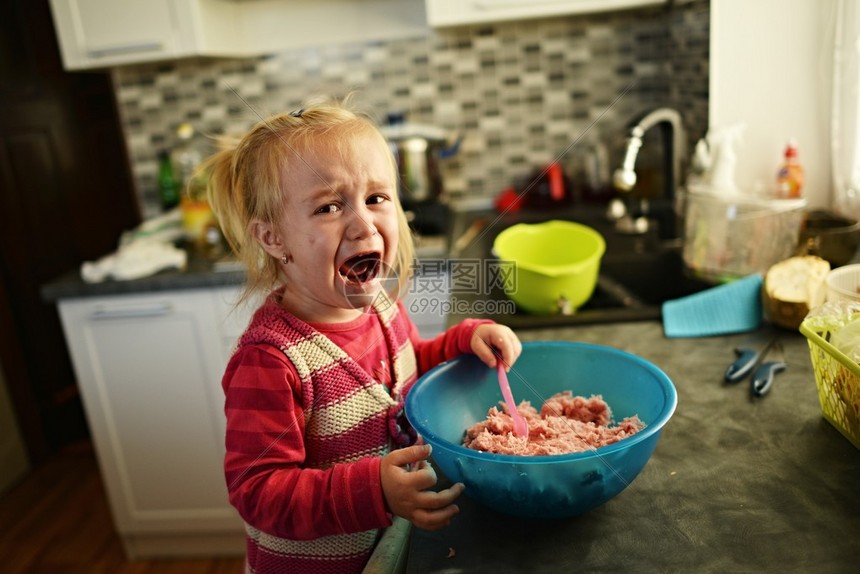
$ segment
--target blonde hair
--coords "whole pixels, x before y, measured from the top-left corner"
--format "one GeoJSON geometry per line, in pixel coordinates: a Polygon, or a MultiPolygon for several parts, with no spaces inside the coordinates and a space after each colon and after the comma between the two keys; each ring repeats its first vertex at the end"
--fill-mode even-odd
{"type": "MultiPolygon", "coordinates": [[[[329,100],[309,105],[298,112],[281,113],[260,121],[238,140],[222,140],[218,151],[204,162],[200,170],[208,173],[207,196],[228,244],[244,265],[247,279],[241,301],[258,292],[267,292],[277,286],[281,278],[279,262],[264,250],[255,237],[250,223],[260,221],[277,225],[282,217],[285,194],[291,193],[283,184],[282,174],[287,173],[301,161],[301,155],[313,146],[337,153],[345,140],[369,135],[385,148],[390,161],[392,182],[398,183],[397,166],[384,137],[369,118],[350,109],[345,101],[329,100]]],[[[398,219],[399,239],[393,272],[397,275],[396,291],[388,294],[396,299],[403,292],[410,276],[414,254],[413,238],[395,188],[393,198],[398,219]]]]}

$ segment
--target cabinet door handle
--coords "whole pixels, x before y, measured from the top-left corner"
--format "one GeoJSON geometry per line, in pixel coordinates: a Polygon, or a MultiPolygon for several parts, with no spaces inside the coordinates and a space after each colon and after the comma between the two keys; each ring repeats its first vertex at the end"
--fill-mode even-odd
{"type": "Polygon", "coordinates": [[[144,42],[118,45],[107,47],[90,49],[87,51],[89,58],[101,58],[133,53],[162,50],[163,44],[157,41],[150,42],[144,42]]]}
{"type": "Polygon", "coordinates": [[[173,306],[169,303],[165,302],[151,305],[147,305],[135,307],[125,307],[107,308],[103,307],[97,308],[91,313],[91,319],[98,320],[103,320],[129,318],[134,318],[155,317],[167,315],[173,311],[173,306]]]}
{"type": "Polygon", "coordinates": [[[537,5],[545,5],[571,3],[570,0],[473,0],[472,4],[476,9],[485,10],[519,8],[537,5]]]}

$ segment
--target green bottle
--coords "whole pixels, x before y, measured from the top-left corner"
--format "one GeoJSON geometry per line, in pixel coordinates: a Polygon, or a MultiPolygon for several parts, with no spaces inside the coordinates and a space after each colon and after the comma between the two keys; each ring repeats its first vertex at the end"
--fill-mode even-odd
{"type": "Polygon", "coordinates": [[[158,156],[159,163],[158,180],[158,184],[159,192],[162,208],[165,212],[178,206],[180,198],[178,182],[176,180],[171,159],[169,154],[166,150],[162,150],[158,156]]]}

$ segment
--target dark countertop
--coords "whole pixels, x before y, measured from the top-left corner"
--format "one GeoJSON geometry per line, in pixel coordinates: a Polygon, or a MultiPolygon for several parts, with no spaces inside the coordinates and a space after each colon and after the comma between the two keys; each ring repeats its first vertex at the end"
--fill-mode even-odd
{"type": "Polygon", "coordinates": [[[99,283],[87,283],[81,277],[78,269],[72,270],[41,287],[41,297],[47,302],[54,302],[61,299],[115,295],[123,295],[185,289],[207,288],[242,285],[245,279],[245,272],[228,260],[218,263],[199,257],[189,256],[186,270],[165,270],[150,276],[128,281],[107,280],[99,283]]]}
{"type": "Polygon", "coordinates": [[[860,452],[821,416],[807,342],[801,334],[779,330],[789,369],[779,374],[770,395],[752,400],[746,382],[726,386],[722,376],[734,356],[733,349],[757,334],[690,339],[667,339],[658,320],[517,332],[523,340],[573,340],[618,347],[653,362],[664,370],[678,388],[678,408],[664,430],[653,456],[639,476],[619,496],[584,516],[555,521],[524,520],[489,511],[464,495],[460,500],[461,512],[447,529],[430,533],[413,528],[407,571],[411,573],[474,572],[748,572],[777,571],[854,572],[860,557],[860,487],[860,452]]]}
{"type": "MultiPolygon", "coordinates": [[[[55,302],[61,299],[115,295],[143,294],[153,292],[190,289],[242,286],[245,280],[245,273],[239,262],[229,257],[223,257],[216,261],[189,253],[186,269],[181,271],[173,269],[162,271],[147,277],[125,281],[108,280],[97,283],[87,283],[81,278],[79,269],[72,270],[43,285],[41,289],[42,299],[47,302],[55,302]]],[[[441,237],[422,241],[417,251],[418,256],[441,257],[446,250],[441,237]]]]}
{"type": "MultiPolygon", "coordinates": [[[[110,295],[130,294],[174,290],[242,285],[246,274],[229,256],[216,263],[189,250],[188,264],[185,270],[166,270],[144,278],[126,281],[107,280],[99,283],[86,283],[81,277],[78,269],[73,269],[42,286],[41,295],[46,302],[53,302],[60,299],[110,295]]],[[[494,211],[452,212],[449,231],[445,236],[418,238],[416,254],[419,260],[437,261],[460,257],[485,257],[489,250],[488,246],[498,231],[514,223],[524,221],[538,221],[584,213],[587,218],[594,218],[597,212],[592,208],[582,208],[561,212],[535,211],[498,216],[494,211]],[[474,220],[483,218],[493,223],[487,228],[494,233],[483,233],[460,252],[449,253],[449,249],[474,220]]],[[[623,241],[623,247],[633,257],[638,257],[637,251],[647,251],[653,248],[654,234],[633,238],[619,238],[607,233],[608,243],[623,241]]],[[[420,263],[415,270],[421,270],[420,263]]]]}

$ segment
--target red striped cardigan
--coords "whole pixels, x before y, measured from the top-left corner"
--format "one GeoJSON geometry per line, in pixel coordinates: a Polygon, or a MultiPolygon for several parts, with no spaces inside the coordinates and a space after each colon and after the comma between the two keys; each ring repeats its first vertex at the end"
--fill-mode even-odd
{"type": "Polygon", "coordinates": [[[246,521],[248,571],[260,574],[271,572],[360,572],[376,544],[380,528],[390,525],[379,478],[379,461],[392,447],[412,442],[402,411],[403,399],[418,375],[417,350],[425,367],[468,350],[472,332],[481,321],[466,321],[435,340],[422,342],[401,305],[383,301],[375,306],[393,368],[393,388],[391,393],[325,336],[284,310],[277,302],[281,294],[276,291],[256,313],[240,342],[224,376],[228,424],[225,470],[231,501],[246,521]]]}

